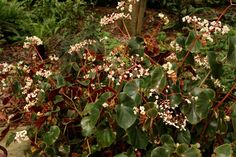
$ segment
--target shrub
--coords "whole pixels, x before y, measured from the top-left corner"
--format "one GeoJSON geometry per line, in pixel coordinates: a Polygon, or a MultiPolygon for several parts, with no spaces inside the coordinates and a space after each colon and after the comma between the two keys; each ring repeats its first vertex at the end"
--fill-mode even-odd
{"type": "MultiPolygon", "coordinates": [[[[130,38],[126,36],[111,48],[109,38],[95,39],[85,39],[70,47],[65,56],[59,60],[53,55],[49,59],[40,61],[36,46],[43,43],[37,38],[28,38],[31,42],[26,44],[28,55],[33,57],[31,62],[27,63],[21,62],[13,64],[1,63],[1,72],[2,84],[0,92],[4,105],[9,103],[17,105],[18,112],[30,124],[26,135],[24,130],[22,136],[16,133],[12,134],[6,143],[8,144],[15,140],[30,140],[33,147],[29,152],[33,156],[149,156],[153,157],[184,156],[235,156],[235,119],[236,107],[234,103],[234,89],[236,85],[235,81],[231,77],[230,82],[225,83],[225,72],[231,67],[235,67],[235,50],[236,38],[229,33],[229,27],[220,23],[220,18],[216,21],[210,21],[193,16],[186,16],[182,19],[186,24],[188,33],[179,36],[173,41],[168,41],[163,31],[158,37],[150,35],[130,38]],[[103,43],[105,51],[98,52],[97,47],[103,43]]],[[[161,24],[168,24],[168,18],[163,14],[159,14],[161,24]]],[[[8,117],[8,122],[12,122],[18,116],[8,117]]]]}

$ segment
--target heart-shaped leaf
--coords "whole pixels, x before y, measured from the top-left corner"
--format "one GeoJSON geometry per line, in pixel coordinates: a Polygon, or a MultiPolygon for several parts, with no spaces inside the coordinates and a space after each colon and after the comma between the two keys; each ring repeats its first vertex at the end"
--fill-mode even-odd
{"type": "Polygon", "coordinates": [[[44,137],[44,141],[47,145],[51,145],[55,143],[58,138],[60,134],[60,128],[59,127],[55,125],[56,126],[51,126],[49,131],[45,133],[44,137]]]}

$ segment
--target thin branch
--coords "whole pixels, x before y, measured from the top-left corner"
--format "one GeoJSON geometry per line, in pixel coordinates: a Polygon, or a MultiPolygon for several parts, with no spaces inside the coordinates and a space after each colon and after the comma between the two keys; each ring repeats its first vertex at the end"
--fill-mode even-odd
{"type": "Polygon", "coordinates": [[[33,45],[33,47],[37,54],[41,60],[43,63],[44,61],[41,56],[36,47],[33,45]]]}
{"type": "Polygon", "coordinates": [[[213,107],[213,110],[217,110],[223,103],[230,95],[230,94],[234,89],[236,86],[236,80],[233,85],[226,95],[225,96],[218,104],[213,107]]]}
{"type": "Polygon", "coordinates": [[[122,22],[127,34],[129,38],[131,38],[130,34],[125,23],[123,19],[122,18],[122,22]]]}
{"type": "Polygon", "coordinates": [[[189,48],[188,49],[187,53],[184,57],[181,63],[180,62],[180,66],[182,66],[190,53],[192,50],[195,44],[198,39],[198,36],[196,36],[194,40],[192,42],[189,48]]]}

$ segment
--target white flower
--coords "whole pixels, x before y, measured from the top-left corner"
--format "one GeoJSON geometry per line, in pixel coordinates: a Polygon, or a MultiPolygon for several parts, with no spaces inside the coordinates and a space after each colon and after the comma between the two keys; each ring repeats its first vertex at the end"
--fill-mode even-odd
{"type": "Polygon", "coordinates": [[[130,4],[128,10],[131,14],[132,12],[133,6],[131,5],[133,4],[130,4]]]}
{"type": "Polygon", "coordinates": [[[105,108],[109,106],[109,104],[105,102],[106,103],[104,103],[101,105],[105,108]]]}
{"type": "Polygon", "coordinates": [[[24,42],[23,48],[29,49],[28,48],[32,45],[42,45],[43,43],[41,39],[36,36],[31,36],[33,37],[26,37],[25,41],[26,40],[26,42],[24,42]]]}
{"type": "Polygon", "coordinates": [[[140,114],[145,115],[146,114],[144,106],[140,106],[139,108],[140,112],[140,114]]]}
{"type": "Polygon", "coordinates": [[[29,139],[29,137],[27,135],[27,131],[25,130],[17,132],[16,131],[16,135],[14,140],[18,142],[19,143],[21,143],[23,141],[28,141],[29,139]]]}
{"type": "Polygon", "coordinates": [[[189,104],[191,104],[191,101],[189,99],[185,99],[185,101],[189,104]]]}
{"type": "Polygon", "coordinates": [[[163,18],[164,18],[164,14],[163,13],[159,13],[158,16],[158,17],[163,18]]]}
{"type": "Polygon", "coordinates": [[[222,29],[222,33],[223,35],[228,33],[230,30],[228,26],[224,25],[222,29]]]}
{"type": "Polygon", "coordinates": [[[55,61],[59,60],[59,56],[58,58],[55,54],[51,55],[50,54],[49,58],[51,61],[55,61]]]}
{"type": "Polygon", "coordinates": [[[135,106],[134,108],[133,106],[133,111],[135,115],[138,113],[139,113],[139,109],[135,106]]]}

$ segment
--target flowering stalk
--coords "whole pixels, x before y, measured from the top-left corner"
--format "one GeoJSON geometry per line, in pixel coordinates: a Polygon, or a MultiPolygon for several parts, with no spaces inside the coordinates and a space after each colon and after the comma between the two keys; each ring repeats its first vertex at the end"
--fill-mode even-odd
{"type": "Polygon", "coordinates": [[[122,22],[127,34],[129,38],[131,38],[130,34],[125,23],[123,19],[122,18],[122,22]]]}
{"type": "Polygon", "coordinates": [[[37,54],[42,62],[44,63],[44,61],[41,56],[37,49],[34,45],[32,45],[37,54]]]}

